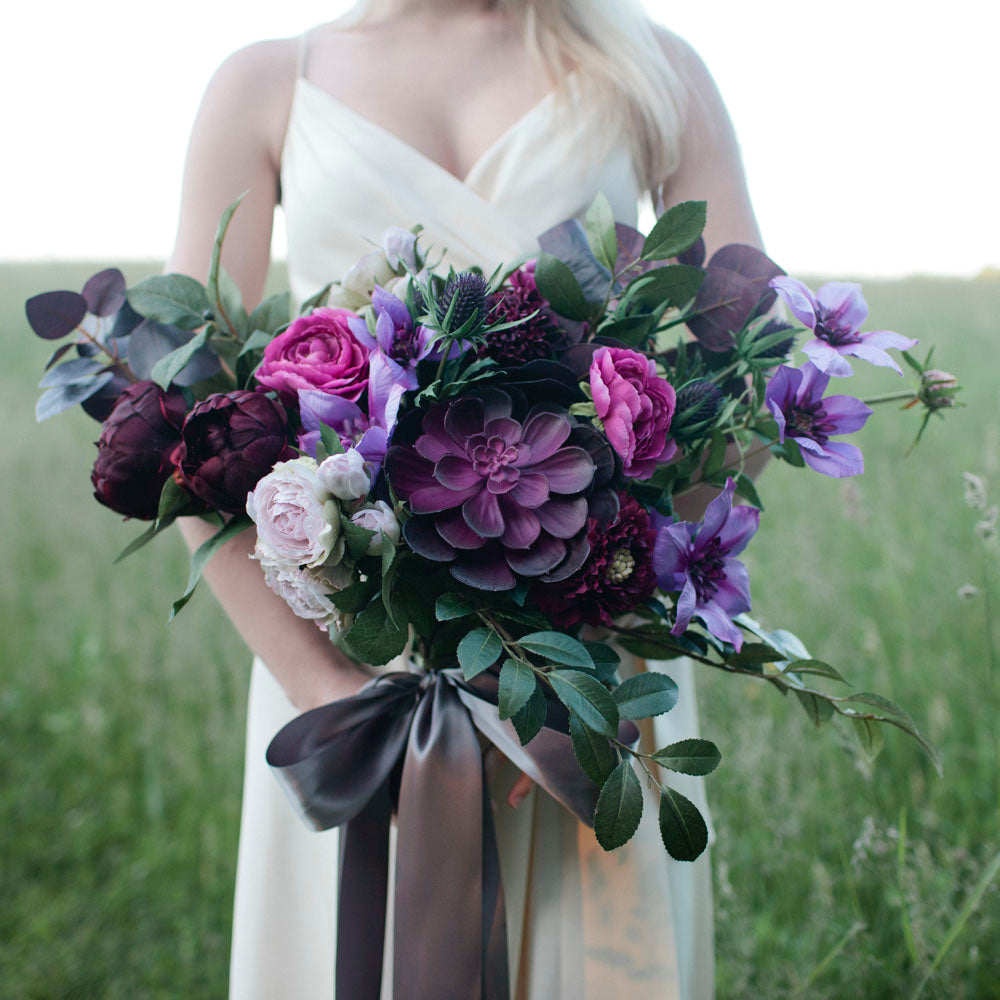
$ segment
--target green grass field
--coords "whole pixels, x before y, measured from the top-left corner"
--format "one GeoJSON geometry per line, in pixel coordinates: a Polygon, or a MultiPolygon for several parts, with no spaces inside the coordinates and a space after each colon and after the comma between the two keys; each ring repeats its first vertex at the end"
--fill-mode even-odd
{"type": "MultiPolygon", "coordinates": [[[[997,576],[996,550],[985,550],[973,532],[976,516],[963,502],[962,472],[983,474],[1000,503],[1000,423],[996,352],[1000,281],[926,280],[868,284],[873,327],[895,329],[938,344],[937,364],[961,376],[966,406],[931,424],[918,452],[904,460],[918,417],[883,407],[859,436],[869,471],[857,480],[837,481],[783,467],[769,469],[761,487],[768,510],[749,550],[756,618],[791,629],[860,688],[880,692],[905,706],[942,752],[943,779],[908,738],[891,731],[879,761],[869,770],[846,728],[814,730],[799,707],[757,681],[706,673],[699,692],[704,732],[725,755],[708,788],[720,841],[714,850],[719,998],[912,997],[930,972],[922,997],[1000,998],[1000,880],[991,864],[1000,851],[1000,773],[996,753],[1000,699],[991,672],[983,594],[961,601],[957,588],[997,576]]],[[[79,410],[37,426],[32,414],[46,347],[27,330],[21,303],[28,294],[57,286],[77,288],[96,266],[2,265],[0,291],[5,346],[0,378],[10,423],[2,438],[6,484],[0,523],[8,571],[0,575],[0,996],[15,998],[215,998],[225,996],[249,656],[207,592],[198,596],[175,624],[165,627],[167,609],[186,579],[186,551],[173,534],[116,568],[111,559],[139,531],[97,505],[90,496],[89,471],[99,427],[79,410]]],[[[869,396],[902,384],[891,374],[864,369],[849,389],[869,396]]],[[[136,266],[126,275],[133,282],[153,268],[136,266]]]]}

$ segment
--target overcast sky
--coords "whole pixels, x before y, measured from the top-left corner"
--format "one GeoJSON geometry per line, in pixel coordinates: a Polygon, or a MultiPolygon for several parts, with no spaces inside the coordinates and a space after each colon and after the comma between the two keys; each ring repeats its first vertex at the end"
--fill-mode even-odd
{"type": "MultiPolygon", "coordinates": [[[[758,0],[687,1],[649,0],[651,14],[689,40],[708,63],[729,106],[740,138],[757,213],[770,253],[790,271],[844,275],[900,275],[916,272],[973,275],[989,264],[1000,267],[1000,144],[996,105],[1000,84],[996,52],[1000,4],[971,0],[929,5],[893,0],[758,0]]],[[[186,138],[202,91],[215,66],[233,49],[260,38],[291,35],[338,14],[345,2],[304,0],[268,5],[173,0],[169,4],[100,0],[76,5],[19,4],[7,16],[0,54],[4,148],[0,169],[7,205],[0,231],[0,259],[87,257],[103,260],[166,256],[171,248],[186,138]]]]}

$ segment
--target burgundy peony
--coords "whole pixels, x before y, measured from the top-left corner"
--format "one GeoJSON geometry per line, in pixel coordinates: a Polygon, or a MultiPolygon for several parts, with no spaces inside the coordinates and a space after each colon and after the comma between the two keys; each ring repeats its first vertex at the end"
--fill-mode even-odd
{"type": "Polygon", "coordinates": [[[657,584],[652,559],[656,536],[647,512],[635,499],[626,494],[619,494],[620,507],[617,518],[608,526],[600,527],[595,519],[588,520],[588,539],[591,551],[587,560],[577,572],[562,582],[535,585],[531,593],[538,607],[558,626],[567,627],[582,623],[594,626],[610,625],[615,617],[633,609],[652,596],[657,584]]]}
{"type": "Polygon", "coordinates": [[[419,556],[449,564],[452,574],[463,583],[485,590],[506,590],[516,585],[515,574],[536,578],[558,578],[576,571],[588,554],[585,527],[590,512],[587,497],[595,478],[595,462],[587,449],[571,441],[575,422],[567,414],[536,405],[522,421],[514,418],[511,396],[489,387],[479,394],[435,405],[422,418],[423,433],[412,446],[395,443],[386,454],[386,472],[392,488],[414,514],[404,525],[405,541],[419,556]]]}
{"type": "Polygon", "coordinates": [[[625,348],[601,347],[594,353],[589,373],[592,398],[608,439],[623,460],[625,475],[637,479],[647,479],[653,475],[658,465],[672,457],[676,450],[676,443],[667,437],[676,404],[675,390],[669,382],[657,374],[655,363],[640,353],[625,348]]]}
{"type": "Polygon", "coordinates": [[[492,298],[489,320],[490,324],[517,323],[517,325],[487,333],[480,354],[491,358],[502,364],[522,364],[536,359],[551,357],[552,343],[559,331],[548,308],[548,303],[538,291],[534,276],[535,262],[530,261],[522,267],[512,272],[501,289],[492,298]]]}
{"type": "Polygon", "coordinates": [[[248,494],[276,463],[297,457],[296,451],[287,444],[287,415],[281,403],[262,393],[236,390],[210,396],[197,404],[188,414],[174,458],[182,482],[191,492],[214,508],[234,514],[244,512],[248,494]]]}
{"type": "Polygon", "coordinates": [[[267,345],[255,376],[261,386],[292,393],[301,390],[318,390],[353,401],[361,396],[368,383],[368,349],[355,338],[349,327],[349,321],[359,319],[353,312],[339,308],[318,308],[310,314],[299,318],[267,345]]]}
{"type": "Polygon", "coordinates": [[[121,394],[103,425],[98,445],[98,454],[91,476],[95,497],[100,503],[125,516],[148,520],[155,519],[163,485],[173,471],[171,455],[179,440],[186,409],[184,398],[180,391],[172,388],[166,392],[150,381],[141,381],[130,386],[121,394]]]}

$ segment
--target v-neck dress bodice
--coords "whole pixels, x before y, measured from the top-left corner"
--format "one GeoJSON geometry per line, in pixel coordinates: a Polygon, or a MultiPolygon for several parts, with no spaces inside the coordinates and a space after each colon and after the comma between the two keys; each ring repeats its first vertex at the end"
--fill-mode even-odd
{"type": "MultiPolygon", "coordinates": [[[[608,197],[619,221],[635,224],[640,190],[624,136],[609,134],[583,111],[573,77],[567,102],[548,96],[523,115],[488,147],[462,180],[404,141],[300,76],[296,86],[282,157],[281,188],[287,227],[289,277],[294,301],[301,302],[373,249],[388,226],[424,225],[423,242],[459,269],[478,263],[487,271],[537,249],[537,235],[563,219],[581,215],[599,191],[608,197]]],[[[599,847],[592,833],[545,793],[534,788],[516,810],[505,802],[516,775],[509,764],[498,764],[490,777],[505,896],[512,1000],[600,1000],[627,995],[632,1000],[708,1000],[713,994],[711,883],[707,855],[694,864],[672,863],[663,851],[656,822],[656,803],[650,795],[639,831],[626,846],[608,855],[599,847]]],[[[297,818],[264,762],[270,738],[298,712],[259,659],[252,672],[231,968],[230,1000],[331,1000],[336,946],[338,831],[311,832],[297,818]]],[[[699,735],[690,662],[678,660],[645,668],[666,671],[679,683],[680,699],[673,712],[652,721],[656,746],[699,735]]],[[[707,813],[701,778],[676,775],[670,783],[707,813]]],[[[381,1000],[391,1000],[391,930],[389,926],[381,1000]]],[[[643,666],[625,656],[622,672],[627,675],[643,666]]]]}

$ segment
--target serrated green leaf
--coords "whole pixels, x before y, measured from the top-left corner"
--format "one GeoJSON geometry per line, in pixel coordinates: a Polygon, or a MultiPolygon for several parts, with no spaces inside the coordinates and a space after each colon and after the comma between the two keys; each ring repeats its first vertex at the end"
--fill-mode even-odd
{"type": "Polygon", "coordinates": [[[184,594],[173,603],[168,621],[172,621],[193,595],[205,567],[211,558],[220,547],[246,529],[252,523],[247,515],[239,515],[234,517],[192,553],[188,583],[184,594]]]}
{"type": "Polygon", "coordinates": [[[708,833],[704,819],[695,805],[685,797],[671,788],[664,786],[661,790],[659,813],[659,823],[662,840],[670,856],[678,861],[694,861],[707,847],[708,833]]]}
{"type": "Polygon", "coordinates": [[[598,261],[611,271],[615,269],[618,253],[618,245],[614,214],[610,203],[603,193],[599,192],[585,214],[584,225],[590,247],[598,261]]]}
{"type": "Polygon", "coordinates": [[[669,711],[677,704],[678,692],[676,683],[667,675],[650,671],[646,671],[628,678],[614,689],[613,694],[621,718],[633,721],[660,715],[669,711]]]}
{"type": "Polygon", "coordinates": [[[216,321],[219,326],[224,328],[239,341],[245,339],[249,331],[249,324],[240,289],[221,263],[218,269],[215,286],[209,285],[208,291],[210,295],[215,292],[216,297],[212,299],[216,315],[216,321]]]}
{"type": "Polygon", "coordinates": [[[599,844],[607,851],[613,850],[625,844],[635,833],[640,823],[643,809],[642,788],[631,764],[631,759],[627,758],[618,764],[603,785],[594,814],[594,831],[599,844]]]}
{"type": "Polygon", "coordinates": [[[552,631],[537,631],[524,636],[518,641],[523,649],[551,662],[567,666],[593,668],[594,664],[585,646],[580,642],[564,633],[552,631]]]}
{"type": "Polygon", "coordinates": [[[435,616],[438,621],[447,621],[463,617],[472,613],[475,609],[464,596],[453,593],[445,593],[438,598],[435,605],[435,616]]]}
{"type": "Polygon", "coordinates": [[[618,757],[605,737],[586,726],[575,713],[569,713],[569,728],[574,753],[584,773],[598,786],[602,786],[618,763],[618,757]]]}
{"type": "Polygon", "coordinates": [[[658,310],[669,306],[680,307],[694,299],[705,277],[705,272],[700,269],[680,264],[676,264],[650,271],[635,281],[636,287],[631,298],[632,303],[638,307],[653,310],[658,310]]]}
{"type": "Polygon", "coordinates": [[[499,677],[498,700],[498,711],[500,719],[507,719],[518,712],[527,703],[537,686],[537,681],[533,670],[525,662],[507,658],[502,666],[499,677]]]}
{"type": "Polygon", "coordinates": [[[349,654],[358,662],[374,665],[383,665],[402,653],[405,648],[408,637],[408,629],[394,624],[381,600],[373,600],[357,617],[353,625],[341,638],[341,643],[349,654]]]}
{"type": "Polygon", "coordinates": [[[675,257],[691,247],[702,233],[706,222],[707,208],[705,201],[687,201],[674,206],[658,219],[644,242],[642,256],[643,260],[661,260],[675,257]]]}
{"type": "Polygon", "coordinates": [[[732,654],[726,658],[726,662],[734,666],[745,666],[782,661],[784,657],[781,651],[767,643],[744,642],[740,652],[732,654]]]}
{"type": "Polygon", "coordinates": [[[150,374],[152,380],[164,390],[168,389],[172,381],[184,368],[190,360],[194,353],[206,344],[209,330],[203,329],[190,340],[162,357],[154,364],[150,374]]]}
{"type": "Polygon", "coordinates": [[[493,628],[484,627],[471,630],[458,644],[457,657],[466,680],[471,680],[494,664],[503,652],[503,644],[499,635],[493,628]]]}
{"type": "Polygon", "coordinates": [[[189,275],[171,274],[150,276],[128,290],[127,299],[131,307],[141,315],[160,323],[170,324],[186,330],[193,330],[206,324],[205,314],[210,308],[209,299],[203,286],[189,275]]]}
{"type": "Polygon", "coordinates": [[[340,590],[327,595],[332,604],[340,610],[350,614],[356,614],[368,605],[378,589],[378,578],[370,578],[367,580],[354,583],[340,590]]]}
{"type": "Polygon", "coordinates": [[[545,675],[557,696],[570,711],[579,715],[584,724],[610,738],[617,738],[619,719],[618,708],[612,696],[602,684],[589,674],[574,670],[556,670],[545,675]]]}
{"type": "Polygon", "coordinates": [[[601,642],[585,641],[584,645],[594,665],[594,673],[601,682],[610,682],[614,677],[620,664],[620,657],[613,647],[601,642]]]}
{"type": "Polygon", "coordinates": [[[656,322],[656,317],[652,315],[630,316],[603,324],[598,331],[601,337],[610,338],[630,347],[637,347],[643,344],[649,336],[656,322]]]}
{"type": "Polygon", "coordinates": [[[408,624],[401,608],[393,603],[393,586],[403,560],[397,558],[397,550],[393,544],[384,538],[381,552],[382,572],[381,594],[383,603],[394,625],[402,627],[408,624]]]}
{"type": "Polygon", "coordinates": [[[707,740],[692,738],[673,743],[655,752],[652,756],[660,765],[677,772],[697,776],[706,775],[715,770],[721,758],[721,754],[715,744],[707,740]]]}
{"type": "Polygon", "coordinates": [[[716,432],[713,436],[712,440],[704,466],[703,473],[703,477],[713,475],[724,467],[727,447],[727,442],[725,437],[722,433],[716,432]]]}
{"type": "Polygon", "coordinates": [[[353,523],[342,511],[341,516],[341,527],[348,552],[353,559],[360,559],[365,555],[368,546],[376,532],[353,523]]]}
{"type": "Polygon", "coordinates": [[[589,319],[592,311],[585,298],[582,288],[570,268],[558,258],[550,254],[542,252],[538,255],[535,271],[535,279],[538,291],[556,313],[568,319],[584,321],[589,319]]]}
{"type": "Polygon", "coordinates": [[[517,733],[522,746],[527,744],[543,727],[546,717],[546,700],[541,687],[537,683],[535,689],[528,701],[520,710],[511,717],[511,721],[517,733]]]}

